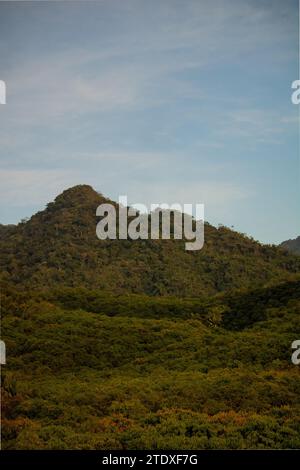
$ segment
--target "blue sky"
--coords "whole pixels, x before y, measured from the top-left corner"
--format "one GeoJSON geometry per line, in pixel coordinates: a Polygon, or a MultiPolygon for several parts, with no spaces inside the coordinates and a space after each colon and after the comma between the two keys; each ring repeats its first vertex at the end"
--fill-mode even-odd
{"type": "Polygon", "coordinates": [[[7,105],[0,105],[0,223],[15,223],[41,209],[61,191],[76,184],[89,184],[114,200],[126,193],[130,203],[205,203],[205,219],[214,224],[222,223],[270,244],[300,235],[299,206],[299,107],[291,103],[291,82],[298,78],[298,0],[102,0],[93,2],[0,2],[0,78],[7,84],[7,105]]]}

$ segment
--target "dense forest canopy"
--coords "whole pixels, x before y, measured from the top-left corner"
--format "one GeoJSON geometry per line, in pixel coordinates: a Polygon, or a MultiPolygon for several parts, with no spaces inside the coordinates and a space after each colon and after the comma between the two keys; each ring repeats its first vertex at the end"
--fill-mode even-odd
{"type": "Polygon", "coordinates": [[[2,335],[7,347],[7,364],[1,369],[2,419],[2,449],[235,449],[300,448],[300,371],[291,361],[291,343],[300,337],[300,258],[281,248],[261,244],[246,236],[224,227],[217,228],[205,223],[205,247],[199,252],[185,252],[182,242],[172,240],[98,241],[95,233],[97,205],[106,199],[85,184],[67,190],[45,209],[17,226],[0,226],[2,335]]]}
{"type": "Polygon", "coordinates": [[[96,236],[96,209],[102,202],[112,202],[86,185],[80,185],[65,191],[43,210],[15,227],[5,226],[0,227],[1,269],[3,278],[16,284],[39,288],[52,286],[57,287],[63,286],[95,288],[118,294],[131,293],[153,295],[200,296],[238,288],[248,288],[259,287],[291,277],[300,271],[300,258],[293,255],[275,246],[263,245],[244,235],[225,227],[216,228],[209,224],[205,223],[205,242],[202,250],[193,252],[184,251],[184,240],[99,240],[96,236]]]}

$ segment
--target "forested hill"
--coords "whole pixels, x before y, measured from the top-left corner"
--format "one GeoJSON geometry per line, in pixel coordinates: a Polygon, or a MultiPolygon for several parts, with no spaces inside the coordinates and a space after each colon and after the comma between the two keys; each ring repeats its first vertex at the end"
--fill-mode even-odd
{"type": "Polygon", "coordinates": [[[300,255],[300,236],[296,237],[298,238],[287,240],[281,243],[281,247],[286,249],[290,252],[293,253],[300,255]]]}
{"type": "Polygon", "coordinates": [[[7,364],[1,369],[2,425],[2,447],[7,450],[36,449],[296,449],[300,446],[299,369],[291,362],[292,342],[299,337],[300,257],[278,247],[262,245],[243,235],[224,227],[216,228],[206,223],[204,249],[193,252],[184,251],[184,241],[164,240],[124,241],[114,240],[100,241],[96,236],[96,206],[108,200],[88,186],[77,186],[62,193],[42,211],[17,226],[0,226],[1,272],[1,334],[7,350],[7,364]]]}
{"type": "Polygon", "coordinates": [[[209,224],[205,223],[205,241],[203,250],[193,252],[184,250],[184,241],[170,240],[112,240],[100,241],[96,236],[96,208],[101,203],[110,201],[87,185],[79,185],[65,191],[61,194],[42,211],[16,226],[0,226],[1,271],[3,279],[18,285],[40,288],[50,288],[60,286],[99,289],[119,294],[130,293],[153,295],[164,295],[191,296],[208,295],[231,289],[260,287],[295,277],[300,271],[300,258],[278,247],[261,244],[244,235],[224,227],[216,228],[209,224]]]}

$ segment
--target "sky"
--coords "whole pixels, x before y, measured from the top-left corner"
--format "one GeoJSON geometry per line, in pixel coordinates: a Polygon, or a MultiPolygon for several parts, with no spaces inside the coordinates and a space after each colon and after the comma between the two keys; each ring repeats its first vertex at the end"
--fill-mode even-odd
{"type": "Polygon", "coordinates": [[[42,209],[62,191],[77,184],[88,184],[115,201],[121,195],[127,195],[129,203],[205,203],[205,220],[215,225],[224,224],[266,243],[276,243],[300,235],[299,198],[299,107],[291,102],[291,83],[298,78],[298,0],[118,0],[70,1],[0,2],[0,79],[7,83],[7,103],[0,106],[0,223],[16,223],[42,209]]]}

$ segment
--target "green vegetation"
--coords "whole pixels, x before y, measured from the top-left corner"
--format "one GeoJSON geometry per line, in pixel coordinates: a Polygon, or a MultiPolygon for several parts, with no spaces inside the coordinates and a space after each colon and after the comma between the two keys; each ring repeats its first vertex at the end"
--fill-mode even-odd
{"type": "Polygon", "coordinates": [[[7,348],[7,363],[2,369],[2,449],[259,449],[300,448],[300,368],[291,364],[291,343],[300,337],[300,258],[273,246],[262,245],[243,235],[223,227],[218,229],[205,224],[205,248],[199,252],[186,252],[179,241],[99,241],[95,234],[97,205],[105,199],[86,185],[67,190],[43,211],[17,226],[0,226],[1,268],[1,334],[7,348]]]}
{"type": "Polygon", "coordinates": [[[175,299],[140,298],[136,296],[116,299],[111,296],[82,290],[33,293],[16,290],[7,285],[3,287],[3,308],[2,333],[8,349],[8,364],[2,370],[2,436],[4,448],[79,449],[189,448],[194,449],[235,448],[300,448],[300,370],[290,362],[291,343],[300,332],[299,321],[300,304],[299,295],[300,282],[289,284],[245,294],[239,292],[220,299],[178,301],[178,308],[184,317],[179,317],[175,299]],[[232,332],[227,316],[231,317],[237,298],[243,307],[244,320],[232,332]],[[254,304],[260,305],[260,318],[255,320],[252,313],[254,304]],[[82,310],[82,305],[91,300],[90,311],[82,310]]]}
{"type": "Polygon", "coordinates": [[[102,290],[117,294],[126,294],[130,293],[160,296],[192,297],[212,295],[218,292],[241,288],[253,288],[279,282],[300,272],[300,258],[274,246],[263,245],[244,235],[224,227],[217,228],[205,223],[205,242],[203,250],[192,252],[184,251],[184,241],[164,240],[112,240],[100,241],[96,236],[96,208],[101,203],[107,201],[90,187],[85,185],[72,188],[59,195],[53,203],[48,204],[47,209],[34,215],[31,219],[14,227],[0,228],[0,245],[1,253],[0,266],[3,278],[15,284],[32,288],[68,286],[102,290]]]}

